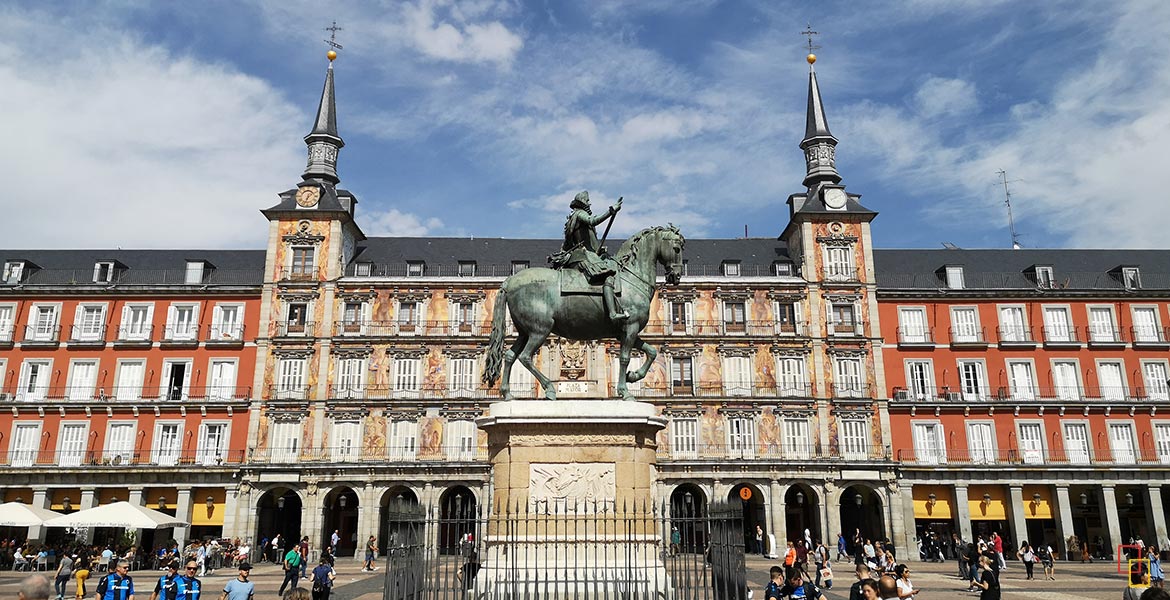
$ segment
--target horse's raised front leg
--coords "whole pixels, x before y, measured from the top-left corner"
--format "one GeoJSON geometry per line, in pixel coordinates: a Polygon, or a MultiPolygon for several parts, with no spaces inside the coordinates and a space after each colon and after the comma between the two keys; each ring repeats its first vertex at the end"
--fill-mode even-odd
{"type": "Polygon", "coordinates": [[[514,398],[510,388],[510,373],[517,358],[517,354],[523,347],[527,340],[527,336],[521,333],[517,339],[505,353],[500,382],[500,389],[501,395],[505,401],[513,400],[514,398]]]}
{"type": "Polygon", "coordinates": [[[545,397],[550,400],[556,400],[556,392],[550,380],[536,368],[533,362],[533,357],[536,352],[547,339],[548,332],[542,334],[536,333],[529,333],[524,347],[520,352],[517,357],[521,364],[527,368],[539,382],[545,391],[545,397]]]}
{"type": "Polygon", "coordinates": [[[658,353],[656,349],[644,341],[640,337],[635,340],[633,345],[637,347],[646,354],[645,360],[637,372],[629,372],[625,374],[626,381],[631,382],[636,382],[645,378],[657,357],[658,353]]]}

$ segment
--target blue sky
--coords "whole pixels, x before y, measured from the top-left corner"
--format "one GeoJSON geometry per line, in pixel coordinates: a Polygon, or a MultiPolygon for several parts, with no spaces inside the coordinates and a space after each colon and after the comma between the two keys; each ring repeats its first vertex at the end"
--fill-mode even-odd
{"type": "Polygon", "coordinates": [[[670,220],[693,237],[776,236],[788,221],[784,199],[800,189],[807,68],[802,30],[808,22],[820,33],[817,70],[844,183],[880,214],[873,229],[878,247],[1006,247],[1010,241],[996,170],[1008,170],[1018,231],[1025,247],[1170,247],[1165,231],[1170,203],[1170,2],[963,1],[819,2],[672,0],[553,2],[407,0],[402,2],[287,2],[10,3],[0,7],[0,96],[9,142],[0,146],[0,160],[8,166],[5,247],[262,247],[267,232],[260,210],[300,179],[307,133],[325,72],[325,27],[336,18],[344,47],[336,67],[343,186],[359,196],[359,222],[368,235],[557,237],[571,195],[588,188],[598,205],[626,198],[615,235],[670,220]]]}

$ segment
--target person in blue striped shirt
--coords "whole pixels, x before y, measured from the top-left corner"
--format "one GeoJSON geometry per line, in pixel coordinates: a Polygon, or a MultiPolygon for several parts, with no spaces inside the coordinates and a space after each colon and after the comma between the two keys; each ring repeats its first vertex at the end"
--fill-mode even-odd
{"type": "Polygon", "coordinates": [[[122,559],[117,561],[114,573],[106,575],[98,582],[95,600],[134,600],[134,588],[132,579],[129,573],[129,561],[122,559]]]}

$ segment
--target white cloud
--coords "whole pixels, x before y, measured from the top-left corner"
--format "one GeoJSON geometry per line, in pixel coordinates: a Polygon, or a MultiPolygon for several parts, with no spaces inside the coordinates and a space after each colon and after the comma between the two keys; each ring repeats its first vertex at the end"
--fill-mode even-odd
{"type": "Polygon", "coordinates": [[[975,85],[971,82],[960,79],[952,79],[936,77],[931,77],[922,84],[915,94],[915,98],[919,112],[923,117],[928,118],[939,116],[952,116],[967,113],[975,109],[978,103],[976,98],[975,85]]]}
{"type": "Polygon", "coordinates": [[[479,18],[489,11],[486,7],[470,10],[468,6],[462,6],[462,10],[454,10],[451,14],[455,24],[436,16],[436,8],[450,5],[446,2],[423,0],[417,4],[405,6],[403,11],[407,36],[417,50],[431,58],[456,62],[493,63],[503,66],[509,65],[523,46],[523,39],[498,21],[474,22],[460,22],[461,19],[479,18]]]}
{"type": "Polygon", "coordinates": [[[85,24],[39,14],[8,11],[0,19],[0,55],[7,57],[0,66],[0,114],[10,115],[4,127],[9,143],[0,144],[0,160],[14,176],[6,180],[5,246],[63,248],[134,245],[141,247],[256,247],[263,242],[264,222],[257,209],[277,203],[276,192],[292,186],[304,163],[303,149],[293,142],[309,127],[308,120],[267,83],[226,67],[172,54],[94,21],[85,24]]]}
{"type": "Polygon", "coordinates": [[[359,222],[367,236],[416,237],[433,235],[443,228],[443,222],[436,218],[426,218],[403,212],[397,209],[391,209],[378,213],[364,214],[360,217],[359,222]]]}

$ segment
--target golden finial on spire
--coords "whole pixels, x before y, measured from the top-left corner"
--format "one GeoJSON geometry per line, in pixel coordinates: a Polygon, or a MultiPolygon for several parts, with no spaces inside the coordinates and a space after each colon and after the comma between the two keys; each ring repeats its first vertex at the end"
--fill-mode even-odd
{"type": "Polygon", "coordinates": [[[324,30],[330,32],[330,39],[324,40],[326,44],[330,46],[331,49],[327,52],[327,57],[330,62],[334,61],[338,57],[336,50],[342,49],[342,46],[335,41],[336,32],[342,30],[342,28],[338,27],[335,20],[330,27],[324,30]]]}
{"type": "Polygon", "coordinates": [[[809,53],[806,58],[806,61],[812,66],[817,60],[814,50],[819,49],[820,45],[814,45],[813,40],[813,35],[819,35],[819,32],[813,31],[811,28],[811,23],[806,25],[806,30],[801,32],[801,35],[804,35],[808,37],[807,45],[809,53]]]}

